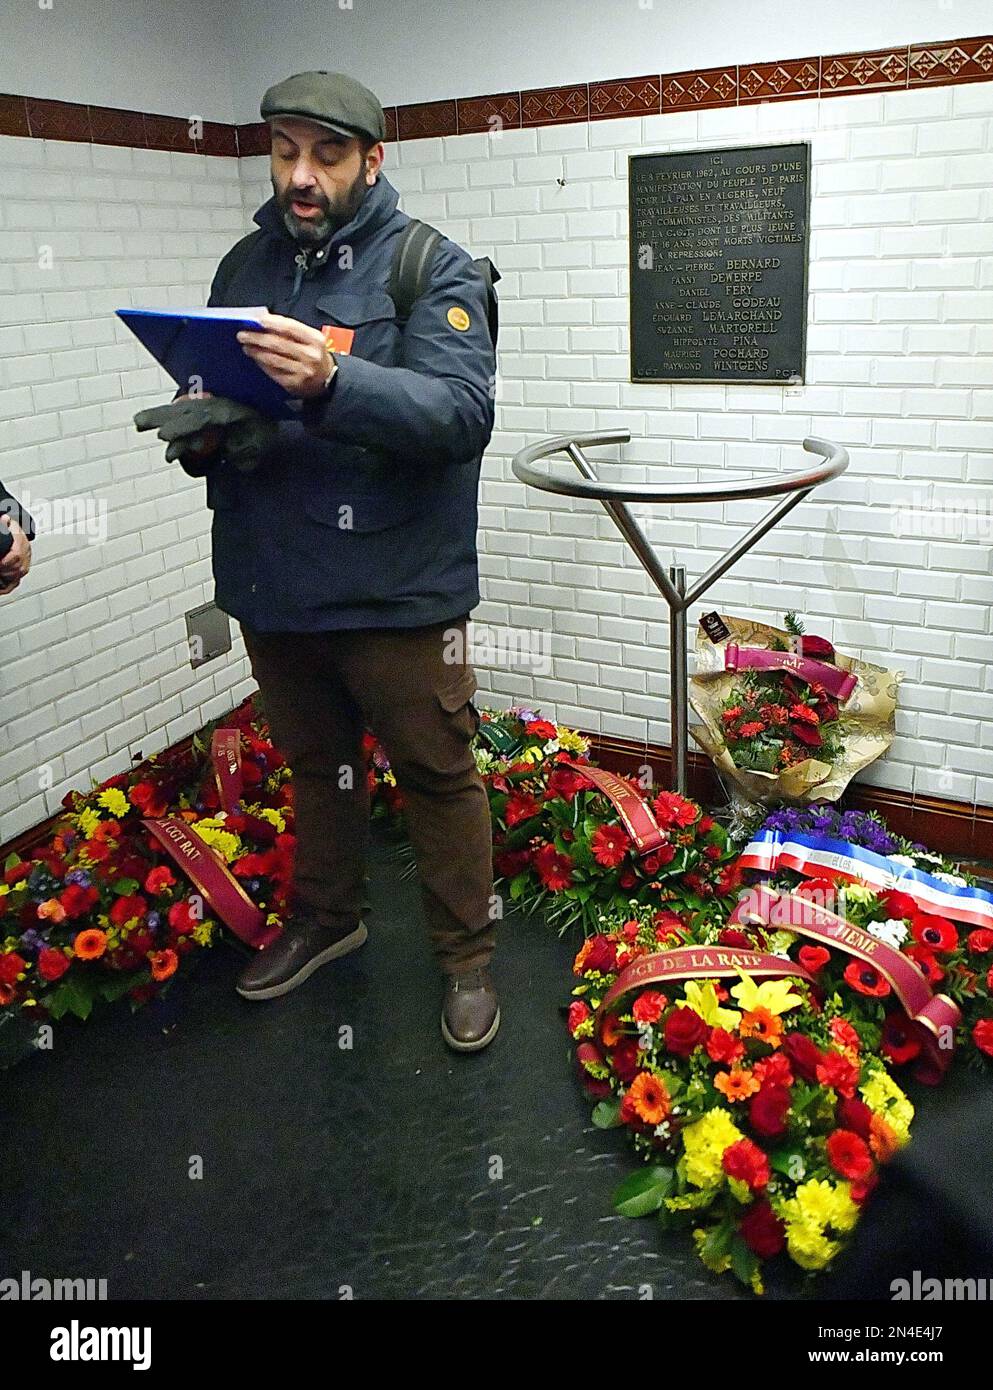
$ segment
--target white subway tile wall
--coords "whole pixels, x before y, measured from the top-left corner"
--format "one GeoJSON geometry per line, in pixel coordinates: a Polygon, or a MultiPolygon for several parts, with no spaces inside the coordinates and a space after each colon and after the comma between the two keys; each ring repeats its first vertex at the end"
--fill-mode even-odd
{"type": "MultiPolygon", "coordinates": [[[[585,730],[668,743],[667,608],[600,505],[526,490],[509,469],[513,452],[543,436],[577,430],[631,430],[631,444],[599,450],[602,470],[619,479],[708,479],[800,467],[808,433],[844,442],[852,454],[850,472],[798,508],[694,608],[746,612],[773,622],[789,607],[844,648],[905,672],[893,749],[863,776],[874,784],[993,805],[993,84],[836,98],[388,144],[385,169],[405,208],[499,266],[501,315],[497,423],[483,466],[479,535],[482,602],[473,615],[476,630],[527,629],[552,652],[547,672],[477,661],[480,703],[526,702],[585,730]],[[633,153],[795,139],[812,141],[813,185],[807,379],[805,386],[633,384],[628,380],[627,157],[633,153]]],[[[30,578],[0,610],[6,620],[0,679],[0,842],[53,812],[65,791],[123,768],[138,750],[147,756],[236,704],[253,686],[236,625],[232,656],[190,671],[183,613],[212,596],[204,484],[187,479],[130,426],[134,410],[161,399],[169,384],[111,313],[118,305],[202,302],[217,262],[270,191],[267,158],[232,159],[0,138],[0,417],[4,434],[0,478],[36,498],[106,499],[108,539],[95,545],[80,535],[39,537],[30,578]]],[[[680,509],[635,508],[660,554],[701,574],[766,507],[752,502],[680,509]]]]}

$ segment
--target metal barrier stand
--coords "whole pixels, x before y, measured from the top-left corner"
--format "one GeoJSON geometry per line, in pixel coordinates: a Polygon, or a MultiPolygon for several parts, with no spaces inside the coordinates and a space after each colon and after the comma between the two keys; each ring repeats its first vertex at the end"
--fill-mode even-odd
{"type": "Polygon", "coordinates": [[[511,467],[518,480],[543,491],[600,501],[667,602],[670,610],[670,671],[671,749],[674,789],[686,796],[688,783],[687,611],[727,570],[815,488],[842,474],[850,462],[845,448],[811,436],[803,440],[803,449],[824,459],[822,463],[805,471],[770,475],[729,483],[625,484],[602,482],[583,450],[587,447],[630,442],[630,432],[555,436],[525,448],[514,456],[511,467]],[[777,496],[781,499],[687,590],[686,568],[676,562],[664,567],[626,504],[631,501],[679,504],[768,498],[777,496]],[[534,467],[537,460],[564,453],[574,461],[584,481],[568,478],[534,467]]]}

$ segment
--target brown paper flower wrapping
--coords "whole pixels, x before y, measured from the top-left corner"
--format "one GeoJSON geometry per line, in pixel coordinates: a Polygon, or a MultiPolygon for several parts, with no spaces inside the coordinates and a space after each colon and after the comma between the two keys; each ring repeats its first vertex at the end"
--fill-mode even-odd
{"type": "Polygon", "coordinates": [[[725,648],[729,641],[741,646],[772,649],[776,639],[788,643],[791,635],[783,629],[721,614],[731,636],[716,644],[699,628],[696,642],[697,670],[690,682],[690,702],[703,724],[690,726],[694,738],[710,757],[718,770],[732,780],[750,800],[757,803],[836,801],[854,775],[885,752],[894,738],[898,686],[905,672],[888,670],[835,651],[835,665],[857,676],[858,685],[838,711],[844,751],[833,764],[812,757],[776,774],[737,767],[725,745],[720,710],[740,676],[738,672],[724,670],[725,648]]]}

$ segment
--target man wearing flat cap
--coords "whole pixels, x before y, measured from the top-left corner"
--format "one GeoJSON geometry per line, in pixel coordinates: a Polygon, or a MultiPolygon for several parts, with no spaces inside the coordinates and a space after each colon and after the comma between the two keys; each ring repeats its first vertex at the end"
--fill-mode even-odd
{"type": "Polygon", "coordinates": [[[495,363],[485,283],[466,251],[444,237],[438,245],[428,283],[403,322],[388,291],[394,250],[410,218],[398,209],[398,192],[383,174],[385,119],[375,94],[343,73],[307,72],[283,80],[265,92],[260,111],[270,128],[273,195],[254,216],[259,229],[221,259],[208,304],[269,307],[261,331],[239,333],[245,353],[301,404],[294,418],[274,422],[233,401],[190,397],[139,416],[139,427],[157,426],[186,471],[206,477],[217,604],[239,620],[273,734],[292,766],[298,842],[294,912],[280,936],[252,960],[237,984],[245,999],[271,1000],[297,987],[321,966],[361,946],[369,801],[361,739],[367,724],[384,744],[404,800],[406,824],[417,859],[425,917],[444,981],[440,1028],[449,1047],[470,1052],[486,1046],[499,1028],[499,1006],[488,967],[494,944],[491,830],[487,798],[471,752],[480,717],[472,700],[477,681],[466,654],[466,622],[479,597],[475,540],[480,459],[493,431],[495,363]]]}

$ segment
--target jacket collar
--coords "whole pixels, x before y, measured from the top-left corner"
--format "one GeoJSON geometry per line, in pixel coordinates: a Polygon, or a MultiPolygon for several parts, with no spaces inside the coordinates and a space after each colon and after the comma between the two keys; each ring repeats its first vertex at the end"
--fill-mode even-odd
{"type": "MultiPolygon", "coordinates": [[[[323,246],[328,250],[337,244],[352,244],[362,240],[387,223],[396,211],[399,199],[398,191],[380,170],[374,185],[368,188],[355,216],[335,232],[323,246]]],[[[253,219],[263,230],[281,236],[299,249],[299,245],[288,230],[280,211],[274,194],[256,212],[253,219]]]]}

